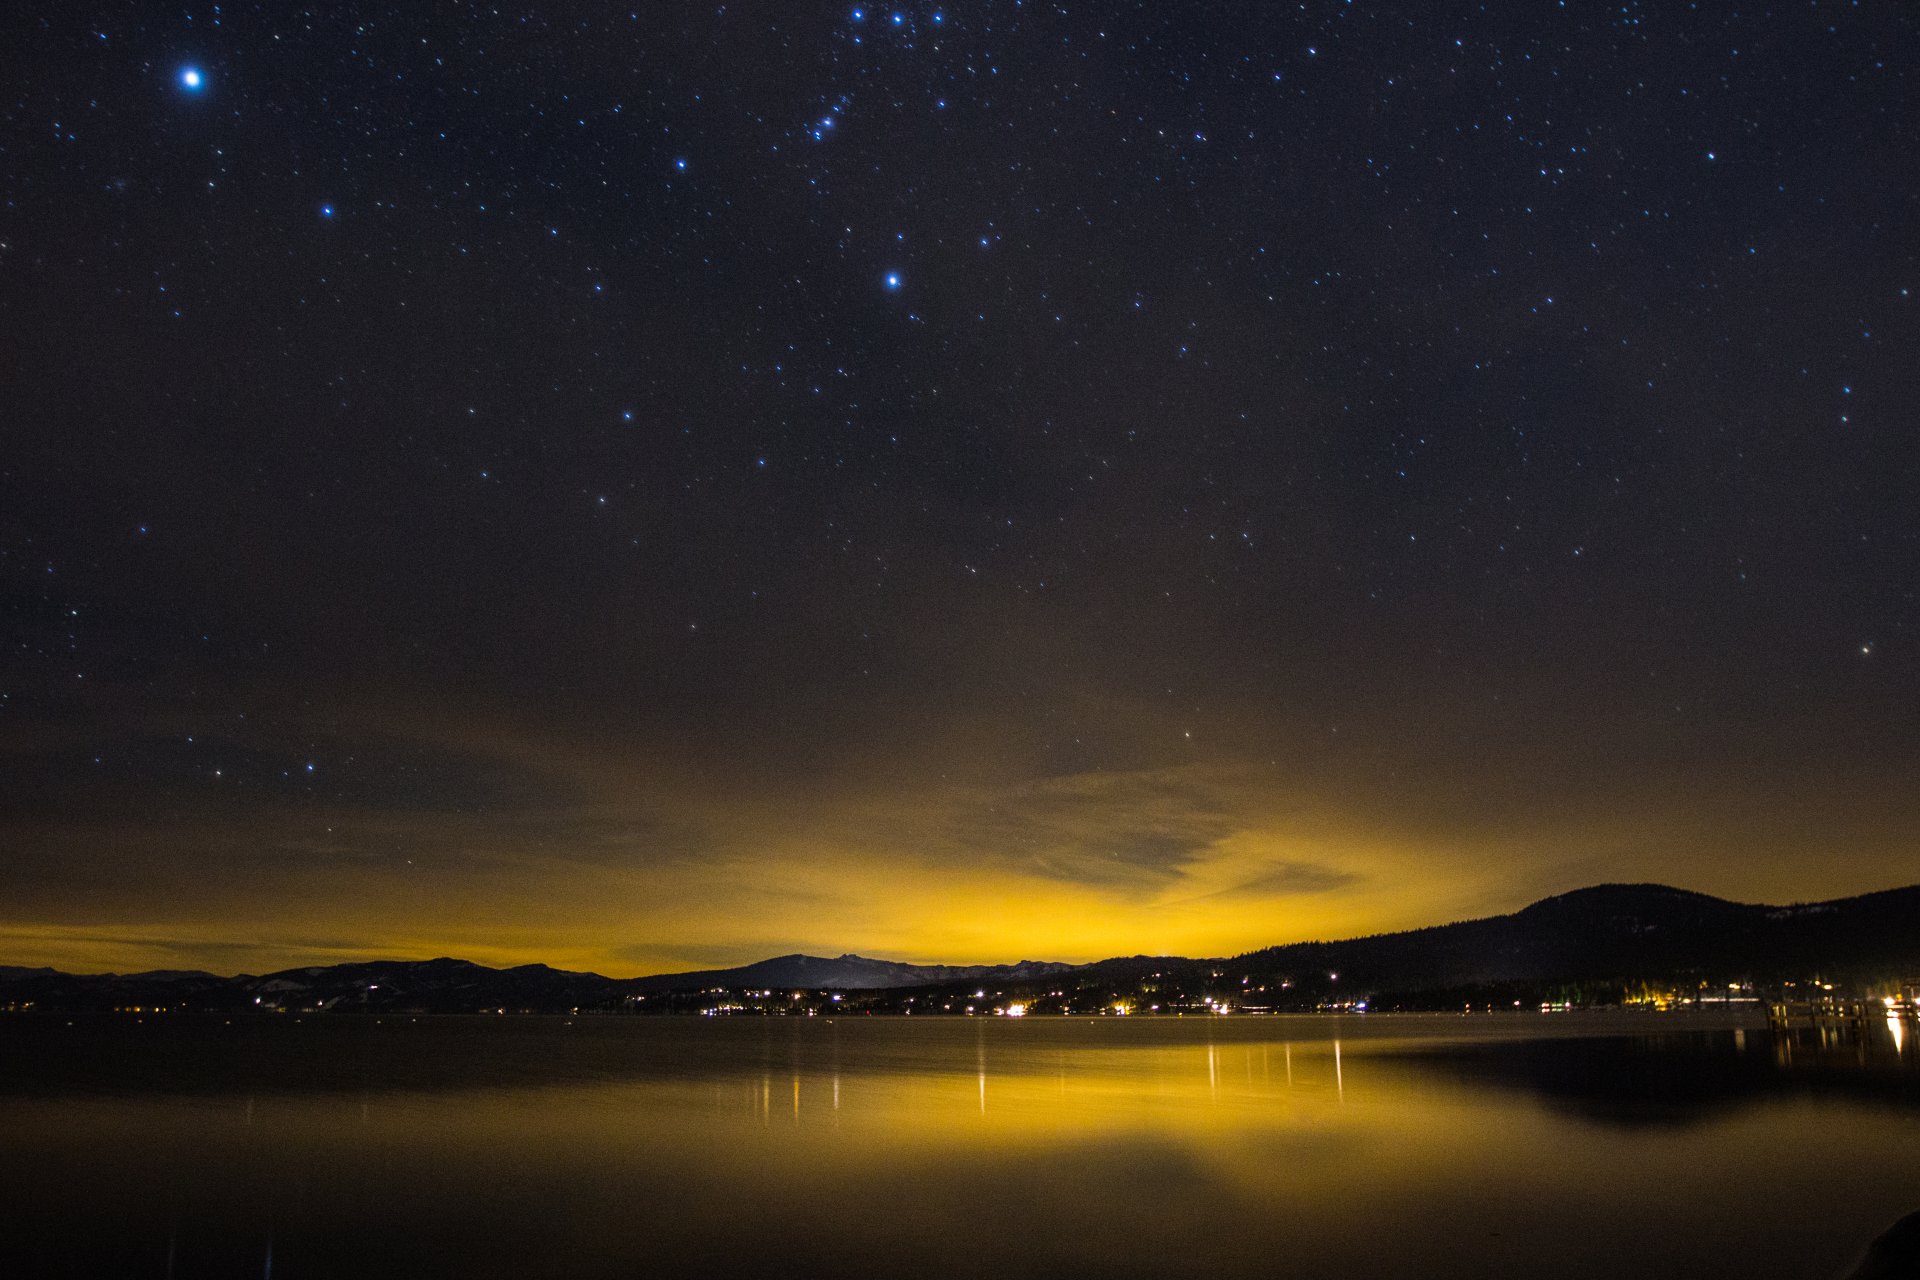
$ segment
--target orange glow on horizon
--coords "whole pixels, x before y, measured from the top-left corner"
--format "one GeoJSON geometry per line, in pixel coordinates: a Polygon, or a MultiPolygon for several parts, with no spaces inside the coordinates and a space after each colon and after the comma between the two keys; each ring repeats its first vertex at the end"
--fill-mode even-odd
{"type": "Polygon", "coordinates": [[[796,951],[934,964],[1083,962],[1130,954],[1223,956],[1289,942],[1358,936],[1512,911],[1542,897],[1603,881],[1659,881],[1746,901],[1810,901],[1889,887],[1907,852],[1898,816],[1783,825],[1740,807],[1738,794],[1681,793],[1665,781],[1631,810],[1519,807],[1489,791],[1483,814],[1450,795],[1356,793],[1336,804],[1331,784],[1235,759],[1121,772],[809,790],[793,786],[721,791],[663,769],[523,742],[498,747],[501,757],[560,770],[579,797],[554,813],[421,815],[347,809],[215,819],[178,815],[139,829],[70,827],[59,834],[79,878],[0,907],[0,962],[89,972],[195,968],[226,974],[371,959],[462,958],[494,966],[539,963],[619,977],[737,965],[796,951]],[[1843,850],[1815,865],[1802,850],[1817,838],[1843,850]],[[1699,812],[1722,813],[1709,838],[1699,836],[1699,812]]]}

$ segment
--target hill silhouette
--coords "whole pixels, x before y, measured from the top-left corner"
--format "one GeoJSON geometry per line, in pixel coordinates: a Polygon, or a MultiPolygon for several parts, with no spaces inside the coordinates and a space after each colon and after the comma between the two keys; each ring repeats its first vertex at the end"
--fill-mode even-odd
{"type": "Polygon", "coordinates": [[[1530,996],[1549,987],[1619,992],[1634,984],[1750,983],[1762,986],[1815,979],[1855,985],[1911,980],[1920,972],[1920,885],[1832,901],[1780,907],[1737,903],[1658,884],[1605,884],[1545,899],[1511,914],[1347,940],[1295,942],[1227,958],[1119,957],[1082,965],[1041,962],[978,966],[913,965],[846,954],[834,958],[792,954],[731,968],[620,979],[533,964],[500,970],[458,959],[362,962],[226,977],[195,971],[76,975],[45,968],[0,967],[0,1007],[64,1010],[159,1009],[240,1012],[281,1008],[336,1012],[639,1011],[693,1007],[684,998],[697,993],[762,991],[858,993],[868,1009],[904,1008],[875,997],[898,992],[952,993],[990,985],[1000,995],[1065,991],[1123,994],[1138,989],[1261,991],[1270,1007],[1312,1007],[1330,1001],[1367,999],[1376,1007],[1445,1007],[1462,993],[1530,996]]]}

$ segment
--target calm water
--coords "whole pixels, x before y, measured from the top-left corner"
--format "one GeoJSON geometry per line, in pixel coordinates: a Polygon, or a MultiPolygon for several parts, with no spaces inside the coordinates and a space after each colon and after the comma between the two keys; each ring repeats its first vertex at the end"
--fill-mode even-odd
{"type": "Polygon", "coordinates": [[[1129,1020],[260,1020],[0,1019],[0,1275],[165,1277],[696,1276],[1001,1277],[1036,1276],[1825,1277],[1843,1274],[1871,1237],[1920,1203],[1920,1060],[1908,1026],[1821,1039],[1649,1015],[1129,1020]]]}

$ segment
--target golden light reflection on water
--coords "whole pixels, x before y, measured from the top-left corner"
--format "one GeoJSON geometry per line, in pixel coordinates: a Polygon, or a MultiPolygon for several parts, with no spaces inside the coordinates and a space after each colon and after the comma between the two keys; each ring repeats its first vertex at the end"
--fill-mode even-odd
{"type": "MultiPolygon", "coordinates": [[[[903,1072],[768,1070],[753,1078],[716,1084],[675,1081],[629,1085],[628,1112],[687,1114],[704,1126],[737,1124],[744,1114],[765,1126],[777,1120],[797,1125],[818,1123],[883,1130],[889,1134],[993,1145],[1070,1141],[1089,1133],[1206,1131],[1282,1127],[1299,1120],[1298,1110],[1346,1101],[1342,1044],[1297,1047],[1290,1042],[1114,1051],[1059,1049],[1001,1064],[991,1060],[984,1035],[974,1051],[973,1071],[903,1072]]],[[[587,1094],[606,1097],[601,1086],[587,1094]]]]}
{"type": "Polygon", "coordinates": [[[124,1207],[129,1251],[151,1261],[162,1243],[253,1258],[227,1274],[254,1274],[269,1235],[281,1274],[434,1275],[1207,1275],[1612,1276],[1627,1255],[1641,1277],[1720,1274],[1730,1248],[1753,1260],[1743,1275],[1821,1276],[1905,1208],[1920,1180],[1920,1130],[1912,1113],[1795,1096],[1707,1110],[1680,1123],[1602,1123],[1538,1091],[1435,1068],[1403,1038],[1265,1035],[1260,1027],[1115,1027],[970,1023],[640,1030],[628,1073],[545,1085],[366,1088],[0,1099],[0,1198],[48,1229],[79,1231],[102,1202],[124,1207]],[[691,1056],[668,1060],[681,1036],[699,1039],[691,1056]]]}

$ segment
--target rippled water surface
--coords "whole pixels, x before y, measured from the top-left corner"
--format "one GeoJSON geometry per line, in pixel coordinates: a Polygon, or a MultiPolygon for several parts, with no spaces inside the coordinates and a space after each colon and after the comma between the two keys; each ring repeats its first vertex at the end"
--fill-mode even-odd
{"type": "Polygon", "coordinates": [[[1826,1277],[1844,1274],[1870,1238],[1920,1203],[1920,1060],[1907,1025],[1775,1036],[1758,1028],[1653,1015],[1103,1020],[260,1019],[256,1021],[0,1018],[0,1276],[680,1276],[1015,1277],[1019,1276],[1826,1277]]]}

